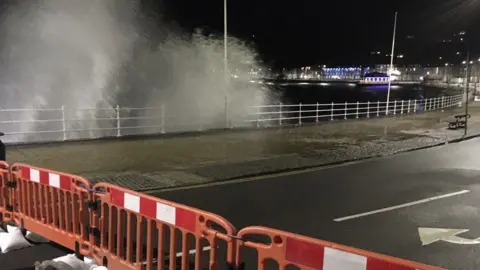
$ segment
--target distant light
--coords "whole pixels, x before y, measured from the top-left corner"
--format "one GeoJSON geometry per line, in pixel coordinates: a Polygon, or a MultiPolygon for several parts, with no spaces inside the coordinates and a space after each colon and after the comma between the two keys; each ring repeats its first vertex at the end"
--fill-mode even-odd
{"type": "Polygon", "coordinates": [[[449,64],[447,63],[445,63],[445,66],[449,66],[449,64]]]}
{"type": "Polygon", "coordinates": [[[462,61],[462,64],[466,64],[466,61],[462,61]]]}
{"type": "Polygon", "coordinates": [[[404,58],[404,55],[398,55],[398,58],[404,58]]]}
{"type": "Polygon", "coordinates": [[[460,55],[460,52],[455,53],[458,55],[460,55]]]}
{"type": "Polygon", "coordinates": [[[444,57],[439,57],[440,60],[444,59],[442,58],[444,57]]]}
{"type": "Polygon", "coordinates": [[[471,64],[473,64],[473,61],[468,62],[471,64]]]}

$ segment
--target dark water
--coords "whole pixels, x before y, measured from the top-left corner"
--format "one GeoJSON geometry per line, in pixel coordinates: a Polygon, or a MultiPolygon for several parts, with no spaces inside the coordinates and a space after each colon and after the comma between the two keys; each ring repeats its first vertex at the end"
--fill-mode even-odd
{"type": "MultiPolygon", "coordinates": [[[[372,86],[356,86],[355,84],[343,83],[316,83],[312,84],[293,84],[283,85],[279,84],[273,85],[269,85],[285,104],[296,104],[301,103],[306,104],[325,103],[364,102],[375,102],[379,101],[384,102],[387,98],[388,87],[386,85],[372,86]]],[[[391,89],[390,98],[391,101],[398,100],[408,100],[432,98],[457,94],[462,91],[421,85],[393,85],[391,89]]]]}
{"type": "MultiPolygon", "coordinates": [[[[254,125],[283,124],[289,123],[294,124],[321,121],[328,121],[336,119],[347,119],[385,115],[388,85],[370,86],[358,86],[352,83],[303,83],[271,83],[266,85],[280,101],[283,106],[270,106],[262,107],[260,116],[253,116],[250,120],[254,125]]],[[[413,111],[414,106],[416,111],[437,109],[441,104],[432,104],[430,99],[426,104],[420,100],[460,94],[461,89],[450,89],[421,85],[393,85],[390,94],[390,103],[389,112],[397,114],[402,114],[413,111]],[[394,102],[403,100],[405,102],[394,102]]]]}

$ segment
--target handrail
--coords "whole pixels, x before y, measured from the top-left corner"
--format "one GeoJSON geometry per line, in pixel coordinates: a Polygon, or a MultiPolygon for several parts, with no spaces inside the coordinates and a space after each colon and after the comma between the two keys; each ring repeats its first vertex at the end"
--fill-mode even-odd
{"type": "MultiPolygon", "coordinates": [[[[159,107],[131,108],[125,107],[72,109],[65,106],[54,108],[29,109],[25,108],[18,109],[12,108],[8,109],[0,108],[0,130],[5,133],[6,141],[17,141],[22,142],[21,137],[28,141],[25,137],[39,137],[48,135],[50,141],[63,141],[71,139],[84,139],[115,136],[119,137],[131,134],[163,133],[175,131],[200,130],[208,129],[210,123],[201,120],[199,115],[194,111],[190,114],[186,113],[184,117],[169,113],[167,106],[163,105],[159,107]],[[26,113],[35,113],[35,117],[24,119],[18,118],[26,113]],[[85,113],[85,117],[78,118],[77,114],[85,113]]],[[[388,103],[384,101],[343,102],[339,103],[275,104],[252,106],[247,107],[247,113],[243,116],[237,116],[235,123],[228,128],[243,127],[251,127],[252,123],[254,127],[267,126],[279,126],[314,122],[376,117],[387,115],[401,115],[447,108],[460,105],[463,100],[463,94],[423,99],[393,100],[388,103]]],[[[47,140],[42,138],[33,140],[47,140]]]]}

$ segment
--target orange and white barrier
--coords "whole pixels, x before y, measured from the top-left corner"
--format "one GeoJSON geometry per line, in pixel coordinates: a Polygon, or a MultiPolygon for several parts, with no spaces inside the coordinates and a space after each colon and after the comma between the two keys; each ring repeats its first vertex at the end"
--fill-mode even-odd
{"type": "Polygon", "coordinates": [[[401,270],[436,270],[440,268],[425,265],[345,246],[265,227],[247,227],[237,233],[235,227],[227,220],[212,213],[150,196],[107,183],[99,183],[93,186],[86,178],[23,164],[15,164],[10,167],[6,162],[0,162],[0,206],[1,222],[13,222],[27,230],[75,251],[77,255],[81,255],[93,258],[97,264],[116,270],[187,269],[218,269],[220,264],[226,264],[229,269],[242,269],[244,262],[250,269],[265,269],[266,259],[275,260],[281,270],[291,265],[303,270],[378,270],[382,269],[401,270]],[[254,249],[258,254],[258,260],[252,261],[244,256],[244,249],[254,249]],[[248,240],[250,235],[265,236],[270,239],[270,243],[248,240]]]}
{"type": "Polygon", "coordinates": [[[255,249],[258,253],[257,269],[261,270],[266,269],[265,264],[267,259],[274,259],[278,264],[280,269],[285,269],[290,265],[296,266],[298,269],[313,270],[336,270],[343,269],[347,270],[351,269],[360,270],[381,270],[385,269],[398,270],[440,270],[441,268],[434,267],[374,253],[333,243],[265,227],[254,226],[242,229],[237,235],[241,240],[237,240],[237,251],[236,264],[240,267],[242,260],[242,252],[244,247],[255,249]],[[270,243],[261,243],[250,240],[243,240],[253,235],[257,237],[260,236],[266,236],[270,239],[270,243]]]}
{"type": "Polygon", "coordinates": [[[94,224],[98,231],[99,239],[95,242],[92,257],[99,262],[105,261],[111,269],[156,269],[167,260],[169,269],[191,269],[189,257],[194,256],[195,269],[203,269],[201,265],[208,265],[210,269],[215,269],[219,259],[217,250],[219,241],[225,242],[226,262],[233,265],[235,247],[234,243],[236,231],[232,224],[221,217],[211,213],[128,190],[111,184],[101,183],[94,186],[96,197],[100,202],[99,211],[94,217],[94,224]],[[205,248],[211,249],[209,257],[205,259],[203,252],[205,248]]]}
{"type": "Polygon", "coordinates": [[[9,166],[6,162],[0,161],[0,222],[9,222],[12,218],[11,212],[13,207],[10,196],[11,192],[10,191],[10,181],[9,183],[10,175],[10,170],[9,166]]]}
{"type": "Polygon", "coordinates": [[[83,255],[91,255],[91,246],[89,240],[89,235],[87,226],[89,222],[89,210],[85,203],[91,200],[91,194],[88,189],[90,182],[82,177],[35,167],[24,164],[14,164],[10,167],[12,187],[11,197],[15,200],[16,204],[13,208],[13,214],[15,222],[25,229],[77,252],[83,255]]]}

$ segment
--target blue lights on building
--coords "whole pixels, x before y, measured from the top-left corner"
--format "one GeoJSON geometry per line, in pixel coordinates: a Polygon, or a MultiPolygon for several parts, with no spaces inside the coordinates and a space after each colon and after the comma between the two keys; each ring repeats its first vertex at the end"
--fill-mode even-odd
{"type": "Polygon", "coordinates": [[[366,70],[368,70],[368,68],[364,69],[359,67],[348,67],[346,68],[324,68],[322,69],[323,75],[327,78],[346,78],[361,77],[365,71],[366,70]]]}

